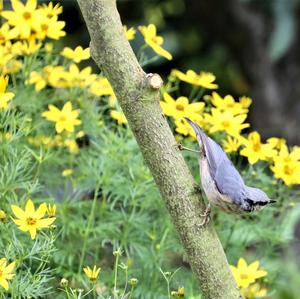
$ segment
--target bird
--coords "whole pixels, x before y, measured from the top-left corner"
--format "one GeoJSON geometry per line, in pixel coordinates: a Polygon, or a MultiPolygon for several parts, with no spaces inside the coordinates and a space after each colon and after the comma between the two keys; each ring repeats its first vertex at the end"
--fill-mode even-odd
{"type": "Polygon", "coordinates": [[[200,149],[199,153],[200,153],[199,163],[202,188],[207,198],[209,203],[205,212],[202,216],[205,217],[204,224],[208,222],[211,209],[211,205],[216,206],[227,213],[242,214],[260,210],[269,204],[275,202],[275,201],[269,198],[265,192],[260,189],[252,187],[246,185],[240,174],[221,147],[221,146],[205,134],[199,126],[188,118],[184,118],[191,126],[195,132],[200,149]]]}

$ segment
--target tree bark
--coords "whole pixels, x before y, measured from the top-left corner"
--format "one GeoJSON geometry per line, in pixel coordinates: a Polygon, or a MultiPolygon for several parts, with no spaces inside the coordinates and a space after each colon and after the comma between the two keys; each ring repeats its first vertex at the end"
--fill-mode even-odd
{"type": "Polygon", "coordinates": [[[159,102],[160,98],[159,85],[159,79],[150,74],[146,75],[140,66],[125,36],[117,9],[115,0],[78,0],[79,5],[86,23],[91,39],[90,45],[92,57],[110,81],[125,115],[138,143],[146,163],[149,167],[167,207],[187,255],[191,266],[198,280],[201,291],[205,299],[233,299],[242,298],[230,270],[223,249],[211,223],[203,228],[199,225],[202,221],[200,214],[204,211],[204,202],[196,188],[196,184],[179,150],[173,135],[160,108],[159,102]]]}

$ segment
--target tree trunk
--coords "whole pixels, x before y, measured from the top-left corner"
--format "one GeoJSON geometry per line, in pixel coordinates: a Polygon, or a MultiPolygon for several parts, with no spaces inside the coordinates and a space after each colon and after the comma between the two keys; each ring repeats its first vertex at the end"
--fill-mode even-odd
{"type": "Polygon", "coordinates": [[[196,188],[196,184],[185,162],[159,105],[160,96],[159,87],[159,76],[150,74],[146,75],[141,68],[125,36],[117,9],[115,0],[77,0],[88,28],[91,39],[90,49],[94,60],[110,81],[137,141],[146,163],[149,167],[167,207],[188,257],[191,266],[199,282],[199,286],[205,299],[235,299],[242,298],[228,265],[223,249],[211,223],[204,227],[198,226],[202,221],[200,214],[204,212],[204,202],[196,188]]]}

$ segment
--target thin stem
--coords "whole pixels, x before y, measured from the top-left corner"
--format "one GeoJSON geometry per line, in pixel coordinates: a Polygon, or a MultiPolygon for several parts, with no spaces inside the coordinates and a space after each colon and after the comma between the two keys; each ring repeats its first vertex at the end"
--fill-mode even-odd
{"type": "Polygon", "coordinates": [[[81,254],[80,261],[78,269],[78,274],[81,272],[85,255],[86,251],[88,237],[91,227],[93,223],[94,218],[94,214],[97,201],[99,186],[97,184],[93,200],[93,202],[90,213],[86,230],[85,231],[83,243],[81,254]]]}
{"type": "Polygon", "coordinates": [[[67,295],[67,298],[70,299],[70,297],[69,292],[67,287],[65,287],[65,291],[67,295]]]}
{"type": "Polygon", "coordinates": [[[133,284],[131,287],[130,293],[128,299],[131,299],[132,297],[133,292],[134,288],[133,284]]]}
{"type": "Polygon", "coordinates": [[[191,101],[192,101],[196,94],[199,88],[199,86],[193,86],[193,87],[190,93],[189,98],[191,101]]]}
{"type": "Polygon", "coordinates": [[[168,279],[166,280],[167,282],[167,286],[168,294],[168,298],[171,299],[170,294],[170,283],[168,279]]]}
{"type": "Polygon", "coordinates": [[[117,283],[118,267],[119,259],[119,255],[117,252],[116,256],[115,265],[114,282],[114,296],[116,299],[117,291],[117,283]]]}
{"type": "Polygon", "coordinates": [[[147,65],[157,61],[157,60],[161,57],[157,55],[153,57],[152,58],[147,60],[143,62],[140,62],[140,65],[143,67],[147,65]]]}

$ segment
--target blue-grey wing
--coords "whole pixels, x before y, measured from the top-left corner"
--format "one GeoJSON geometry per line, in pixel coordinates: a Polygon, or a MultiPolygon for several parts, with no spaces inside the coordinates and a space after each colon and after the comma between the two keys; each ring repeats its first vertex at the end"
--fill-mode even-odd
{"type": "Polygon", "coordinates": [[[236,203],[240,203],[245,194],[245,184],[242,178],[230,160],[227,158],[222,161],[218,166],[215,173],[214,179],[216,186],[221,194],[228,196],[232,201],[236,203]]]}
{"type": "Polygon", "coordinates": [[[221,147],[221,146],[209,137],[205,135],[205,142],[204,146],[205,148],[205,152],[208,162],[210,170],[211,176],[215,177],[217,169],[218,169],[220,165],[224,160],[228,160],[230,162],[226,154],[221,147]]]}

